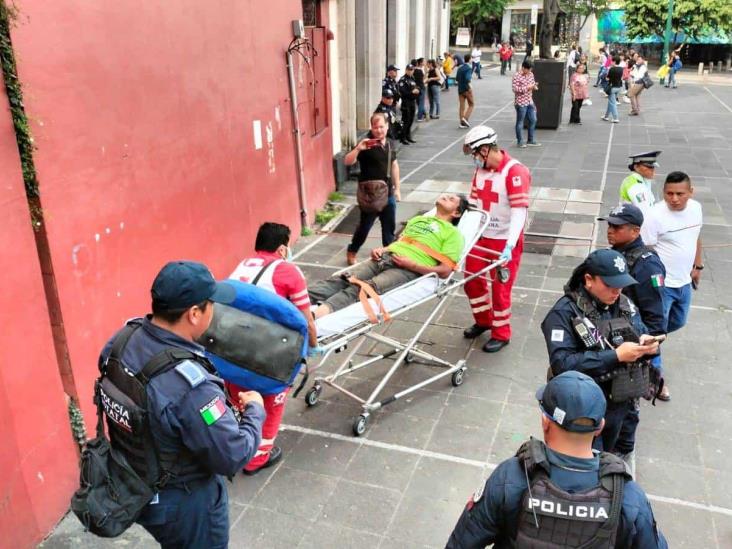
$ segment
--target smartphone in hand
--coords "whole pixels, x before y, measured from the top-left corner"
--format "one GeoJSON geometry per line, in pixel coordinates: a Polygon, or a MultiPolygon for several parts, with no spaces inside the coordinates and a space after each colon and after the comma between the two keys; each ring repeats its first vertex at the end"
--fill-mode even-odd
{"type": "Polygon", "coordinates": [[[368,148],[373,148],[381,146],[381,140],[379,139],[369,139],[365,142],[368,148]]]}

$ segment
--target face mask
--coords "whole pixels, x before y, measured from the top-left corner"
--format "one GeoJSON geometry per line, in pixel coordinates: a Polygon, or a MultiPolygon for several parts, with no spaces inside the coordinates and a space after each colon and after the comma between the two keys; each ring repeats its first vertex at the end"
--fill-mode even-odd
{"type": "Polygon", "coordinates": [[[482,158],[473,157],[474,166],[477,168],[483,168],[485,163],[484,159],[482,158]]]}
{"type": "Polygon", "coordinates": [[[288,246],[287,245],[286,261],[291,262],[293,258],[293,255],[290,247],[288,246]]]}

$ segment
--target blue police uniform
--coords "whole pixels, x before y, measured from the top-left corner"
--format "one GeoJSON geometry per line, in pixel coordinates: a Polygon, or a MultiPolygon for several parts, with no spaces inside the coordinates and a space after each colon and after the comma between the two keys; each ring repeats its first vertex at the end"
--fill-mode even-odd
{"type": "MultiPolygon", "coordinates": [[[[569,296],[565,295],[556,302],[543,321],[541,326],[547,347],[552,372],[557,375],[563,372],[573,370],[582,372],[595,379],[608,373],[620,364],[614,349],[596,350],[588,350],[582,342],[573,325],[573,320],[577,315],[577,310],[569,296]]],[[[596,447],[601,450],[612,451],[625,454],[633,451],[635,430],[630,430],[620,439],[620,434],[624,422],[637,425],[638,421],[637,403],[633,400],[620,403],[608,402],[605,418],[605,427],[596,441],[596,447]]],[[[620,318],[621,314],[618,302],[610,306],[598,302],[583,290],[581,290],[589,299],[593,299],[602,320],[620,318]]],[[[638,334],[648,333],[636,308],[632,307],[631,323],[638,334]]],[[[608,391],[607,383],[600,383],[607,397],[608,391]]]]}
{"type": "Polygon", "coordinates": [[[628,262],[630,275],[638,281],[638,283],[624,288],[622,292],[631,299],[638,309],[643,323],[651,335],[658,335],[667,333],[663,311],[662,290],[666,273],[665,267],[660,258],[656,253],[646,248],[640,236],[635,241],[623,247],[614,247],[615,250],[623,254],[628,262]],[[639,254],[635,261],[630,261],[631,256],[639,254]]]}
{"type": "MultiPolygon", "coordinates": [[[[248,403],[239,422],[227,405],[221,379],[209,373],[197,362],[186,360],[169,370],[152,378],[147,386],[148,409],[151,431],[161,453],[180,455],[180,460],[187,462],[146,507],[137,521],[164,547],[226,547],[228,543],[228,494],[222,475],[232,476],[252,458],[259,447],[265,411],[258,403],[248,403]]],[[[204,348],[156,325],[147,317],[132,335],[121,356],[122,365],[133,373],[139,372],[152,357],[167,347],[176,347],[204,357],[204,348]]],[[[105,347],[100,358],[100,366],[110,353],[112,343],[111,339],[105,347]]]]}
{"type": "MultiPolygon", "coordinates": [[[[513,547],[512,540],[519,526],[518,522],[522,508],[522,501],[528,486],[525,472],[518,458],[514,457],[501,463],[471,499],[462,514],[446,545],[448,549],[484,548],[492,543],[495,549],[513,547]]],[[[657,529],[652,510],[645,494],[637,483],[628,480],[624,487],[622,506],[615,547],[636,547],[646,549],[664,549],[668,547],[666,540],[657,529]]],[[[547,457],[551,465],[550,480],[564,491],[576,492],[592,488],[599,483],[599,460],[597,456],[586,459],[564,455],[546,448],[547,457]]]]}

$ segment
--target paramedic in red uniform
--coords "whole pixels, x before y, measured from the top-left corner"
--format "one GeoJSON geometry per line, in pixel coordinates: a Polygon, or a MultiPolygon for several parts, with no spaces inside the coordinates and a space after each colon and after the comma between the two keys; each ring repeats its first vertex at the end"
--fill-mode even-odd
{"type": "Polygon", "coordinates": [[[500,254],[500,259],[505,259],[511,276],[504,283],[496,279],[498,269],[493,269],[485,275],[474,278],[465,284],[465,291],[476,323],[464,331],[465,338],[474,339],[490,329],[490,338],[483,346],[483,351],[491,353],[499,351],[509,343],[511,338],[511,291],[519,269],[523,247],[523,232],[527,217],[531,176],[527,168],[498,147],[496,131],[485,126],[478,126],[466,133],[463,150],[467,154],[472,154],[476,168],[472,184],[470,198],[480,208],[490,213],[490,223],[466,260],[465,268],[466,274],[473,274],[485,267],[488,261],[496,260],[496,256],[479,248],[487,248],[500,254]]]}
{"type": "MultiPolygon", "coordinates": [[[[266,222],[259,228],[255,244],[255,255],[241,262],[228,278],[254,284],[259,287],[271,291],[288,300],[302,312],[308,322],[309,342],[311,349],[317,346],[317,335],[313,317],[310,311],[310,302],[306,280],[300,269],[289,261],[291,257],[289,242],[291,233],[289,227],[278,223],[266,222]]],[[[283,415],[289,388],[279,393],[267,395],[263,394],[264,406],[267,415],[262,428],[262,440],[256,455],[244,468],[244,474],[251,475],[262,469],[272,466],[280,460],[282,453],[281,448],[274,444],[283,415]]],[[[246,389],[227,382],[227,388],[231,394],[235,395],[246,389]]]]}

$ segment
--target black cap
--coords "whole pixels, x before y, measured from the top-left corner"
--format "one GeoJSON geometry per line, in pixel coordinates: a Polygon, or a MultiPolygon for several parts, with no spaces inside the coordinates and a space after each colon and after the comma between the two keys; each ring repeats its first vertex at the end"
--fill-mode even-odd
{"type": "Polygon", "coordinates": [[[574,370],[570,370],[552,378],[548,383],[537,390],[536,397],[544,413],[553,421],[565,430],[575,432],[591,432],[599,429],[606,410],[606,400],[602,390],[592,378],[583,373],[574,370]],[[593,424],[587,425],[576,422],[582,418],[590,419],[593,424]]]}
{"type": "Polygon", "coordinates": [[[660,165],[657,162],[658,157],[662,154],[662,151],[652,151],[650,152],[640,153],[629,156],[631,162],[628,166],[630,170],[633,170],[635,164],[642,164],[651,167],[657,168],[660,165]]]}
{"type": "Polygon", "coordinates": [[[643,225],[644,217],[641,209],[632,204],[626,203],[627,204],[622,204],[611,210],[607,216],[603,217],[598,217],[597,220],[606,221],[612,225],[620,225],[631,224],[639,227],[643,225]]]}
{"type": "Polygon", "coordinates": [[[394,94],[392,90],[388,88],[383,88],[382,90],[382,94],[381,94],[383,98],[394,98],[394,94]]]}
{"type": "Polygon", "coordinates": [[[387,68],[387,72],[394,70],[394,71],[398,71],[399,69],[400,68],[393,64],[390,64],[387,68]]]}
{"type": "Polygon", "coordinates": [[[638,283],[635,279],[628,274],[627,264],[623,255],[616,251],[611,249],[600,249],[591,253],[585,261],[589,274],[600,277],[607,286],[614,288],[621,288],[638,283]]]}
{"type": "Polygon", "coordinates": [[[410,64],[408,64],[405,68],[405,70],[412,70],[416,67],[414,65],[410,64]]]}
{"type": "Polygon", "coordinates": [[[189,261],[174,261],[165,265],[157,275],[152,285],[151,292],[153,301],[163,310],[179,310],[188,308],[208,300],[223,303],[232,303],[237,295],[234,287],[225,283],[217,283],[207,267],[201,263],[189,261]]]}

